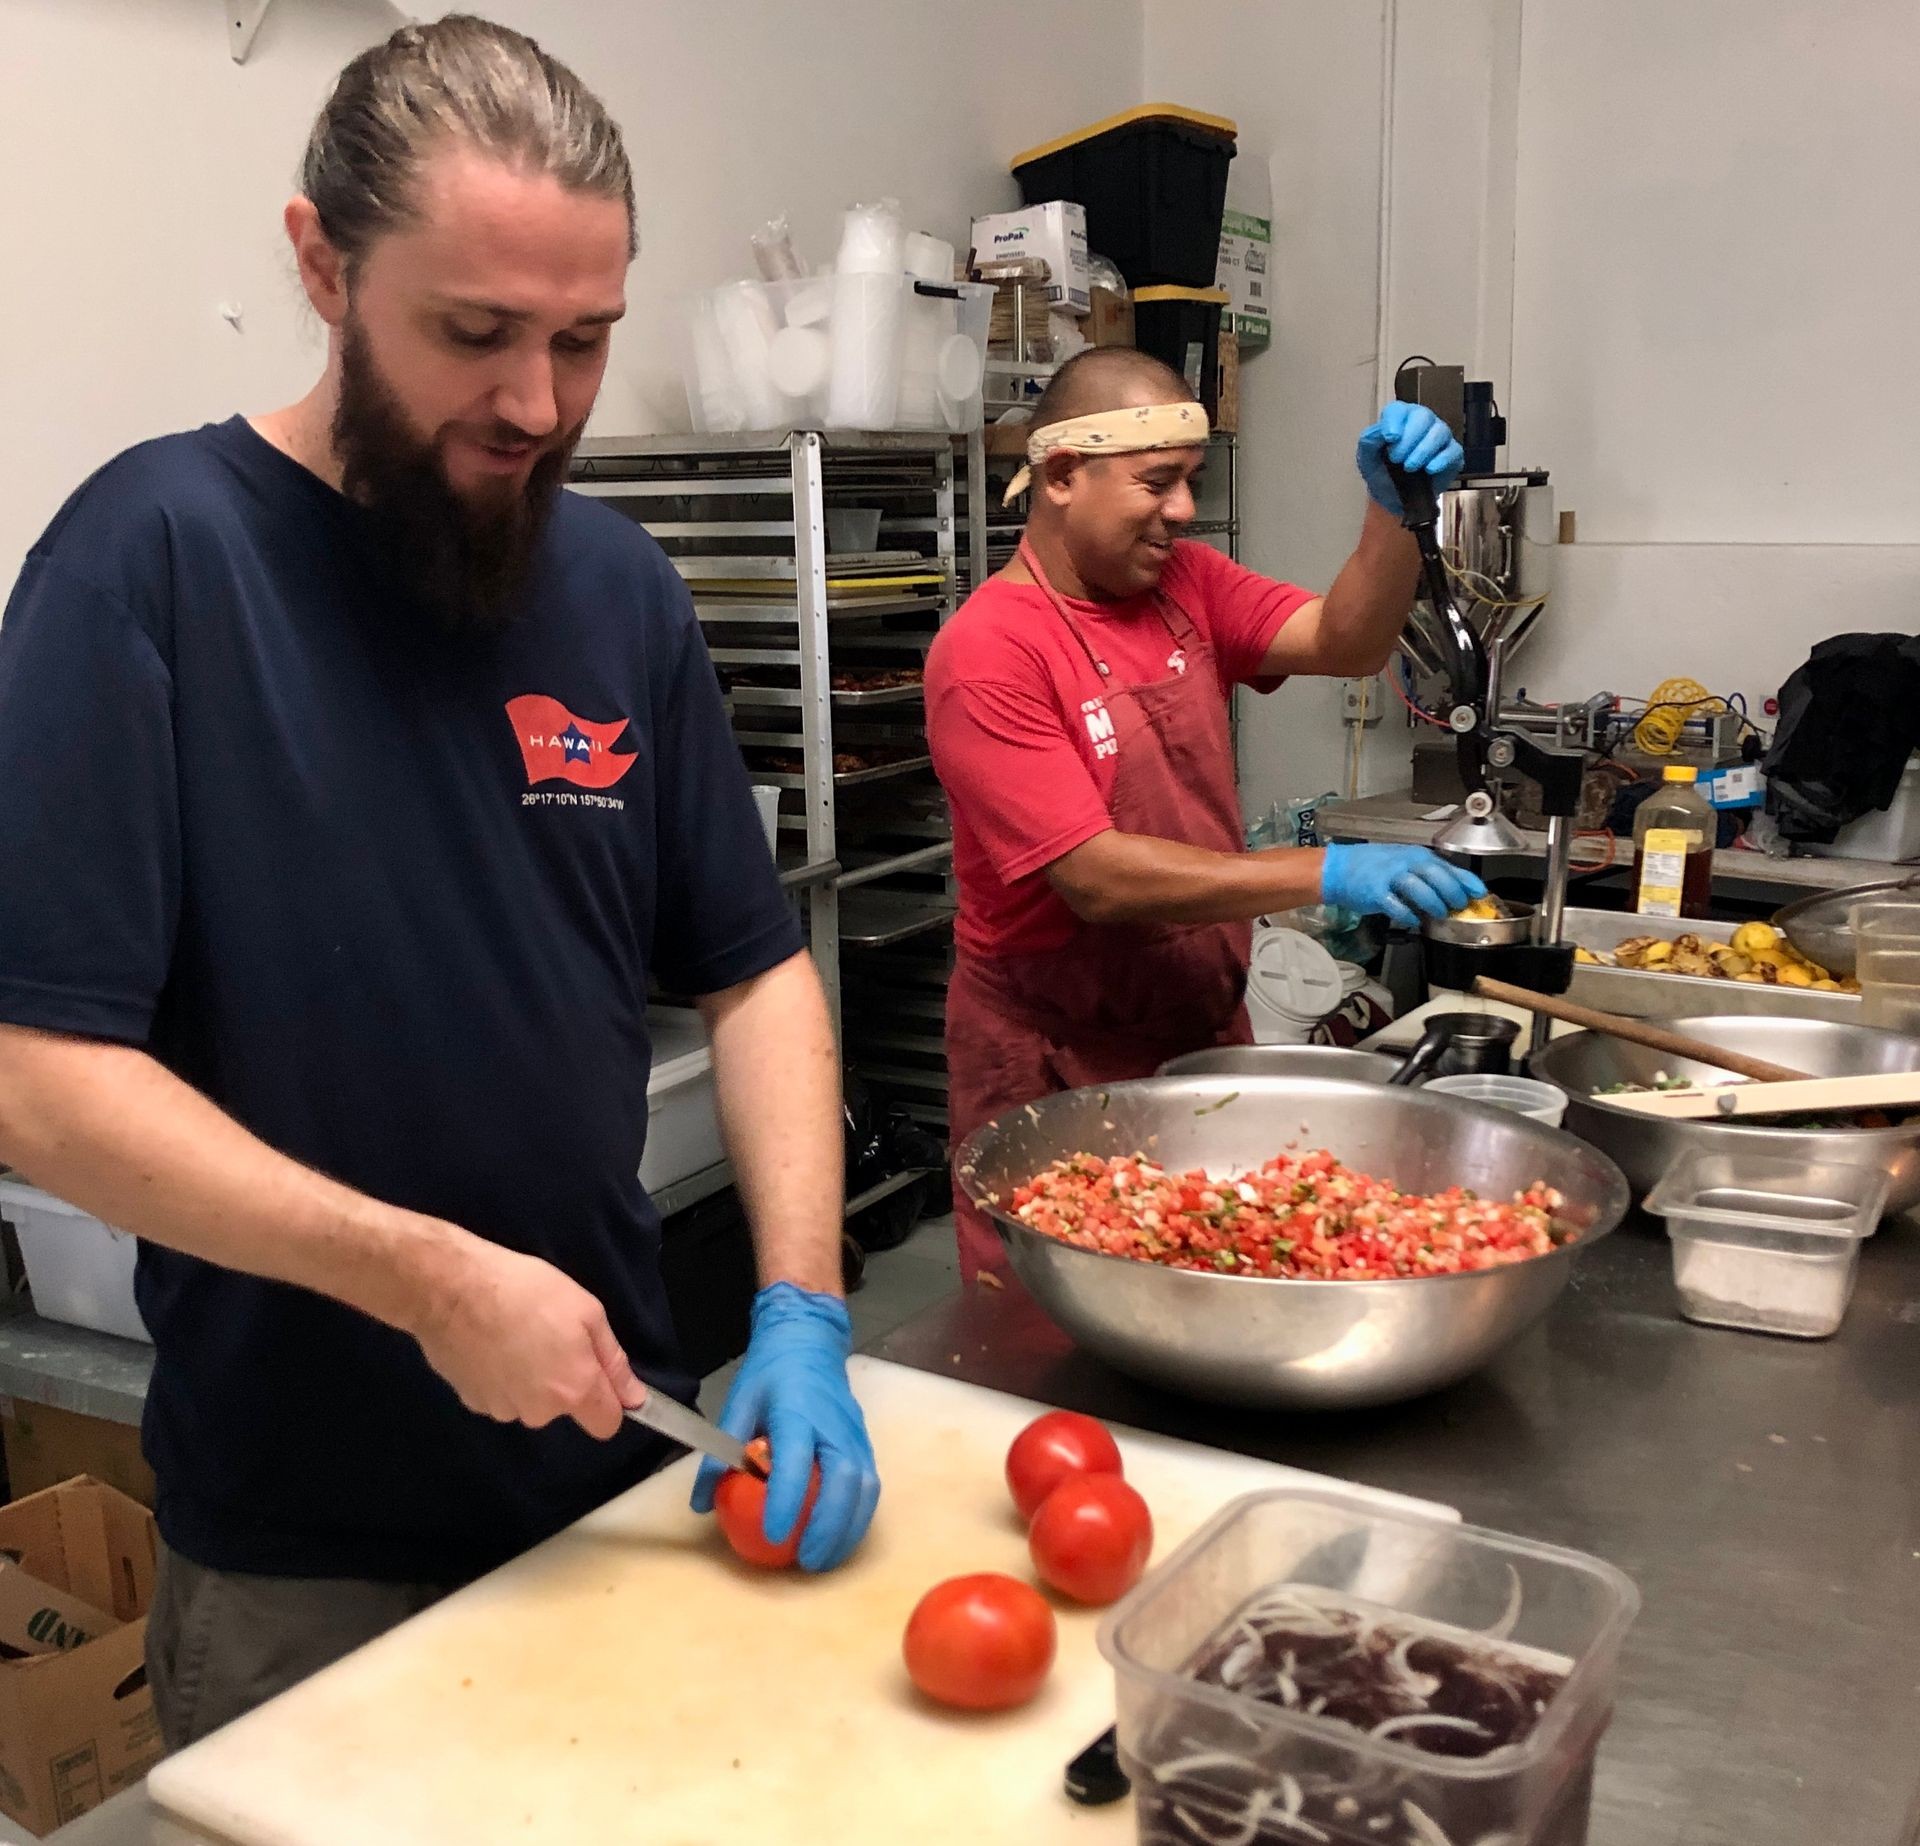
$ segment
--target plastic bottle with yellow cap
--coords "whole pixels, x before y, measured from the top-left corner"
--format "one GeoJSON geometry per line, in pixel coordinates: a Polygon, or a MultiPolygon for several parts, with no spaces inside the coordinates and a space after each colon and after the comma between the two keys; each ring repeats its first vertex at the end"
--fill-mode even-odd
{"type": "Polygon", "coordinates": [[[1634,887],[1638,914],[1665,917],[1706,917],[1710,909],[1713,855],[1718,815],[1696,786],[1698,771],[1690,765],[1667,765],[1661,787],[1641,804],[1635,819],[1634,887]]]}

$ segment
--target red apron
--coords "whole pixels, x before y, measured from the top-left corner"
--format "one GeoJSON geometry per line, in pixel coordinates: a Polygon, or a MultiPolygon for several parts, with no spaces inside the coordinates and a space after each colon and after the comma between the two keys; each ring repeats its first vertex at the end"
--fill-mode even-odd
{"type": "MultiPolygon", "coordinates": [[[[1183,925],[1080,925],[1070,943],[1054,950],[988,957],[959,953],[947,997],[946,1028],[951,1143],[954,1150],[987,1121],[1050,1093],[1150,1075],[1168,1058],[1211,1045],[1252,1042],[1243,1000],[1251,947],[1251,923],[1183,925]]],[[[1116,829],[1230,853],[1244,848],[1228,718],[1212,651],[1175,598],[1157,591],[1155,607],[1185,659],[1185,670],[1153,682],[1122,687],[1023,539],[1018,554],[1099,673],[1118,751],[1108,810],[1116,829]]],[[[1006,1267],[1003,1248],[986,1219],[966,1201],[955,1184],[955,1216],[963,1278],[1006,1267]]]]}

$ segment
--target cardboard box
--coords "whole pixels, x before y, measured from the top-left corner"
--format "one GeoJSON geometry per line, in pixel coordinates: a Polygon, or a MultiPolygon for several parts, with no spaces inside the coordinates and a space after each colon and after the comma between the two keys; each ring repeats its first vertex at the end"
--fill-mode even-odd
{"type": "Polygon", "coordinates": [[[147,1508],[155,1502],[155,1479],[141,1452],[138,1426],[0,1395],[0,1443],[4,1444],[8,1481],[15,1496],[23,1497],[62,1483],[80,1474],[115,1488],[147,1508]]]}
{"type": "Polygon", "coordinates": [[[1224,214],[1216,283],[1229,291],[1228,324],[1246,347],[1264,346],[1271,338],[1271,311],[1269,291],[1272,238],[1271,219],[1228,210],[1224,214]]]}
{"type": "Polygon", "coordinates": [[[1048,302],[1083,316],[1090,309],[1090,283],[1084,206],[1070,201],[1052,201],[1016,211],[974,218],[971,239],[976,266],[1012,258],[1044,260],[1049,267],[1048,302]]]}
{"type": "Polygon", "coordinates": [[[1232,435],[1238,432],[1239,392],[1239,342],[1237,333],[1223,326],[1218,345],[1218,383],[1216,412],[1212,422],[1213,430],[1232,435]]]}
{"type": "Polygon", "coordinates": [[[80,1477],[0,1509],[0,1552],[9,1567],[0,1571],[0,1809],[38,1835],[50,1832],[139,1781],[163,1752],[144,1663],[146,1620],[153,1593],[157,1539],[152,1514],[124,1495],[88,1477],[80,1477]]]}
{"type": "Polygon", "coordinates": [[[1090,289],[1090,310],[1081,330],[1094,347],[1132,347],[1135,343],[1135,323],[1131,294],[1095,286],[1090,289]]]}

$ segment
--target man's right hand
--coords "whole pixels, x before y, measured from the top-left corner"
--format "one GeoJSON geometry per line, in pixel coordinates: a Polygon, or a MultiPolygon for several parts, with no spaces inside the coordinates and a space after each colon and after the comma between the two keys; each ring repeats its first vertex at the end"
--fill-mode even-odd
{"type": "Polygon", "coordinates": [[[1426,847],[1361,843],[1326,847],[1322,872],[1322,901],[1365,915],[1383,915],[1402,928],[1417,928],[1422,918],[1440,919],[1488,893],[1477,875],[1448,861],[1426,847]]]}
{"type": "Polygon", "coordinates": [[[614,1335],[599,1300],[552,1265],[461,1232],[451,1265],[414,1333],[427,1359],[472,1412],[537,1429],[568,1416],[592,1437],[609,1440],[621,1429],[624,1408],[642,1403],[646,1392],[614,1335]]]}

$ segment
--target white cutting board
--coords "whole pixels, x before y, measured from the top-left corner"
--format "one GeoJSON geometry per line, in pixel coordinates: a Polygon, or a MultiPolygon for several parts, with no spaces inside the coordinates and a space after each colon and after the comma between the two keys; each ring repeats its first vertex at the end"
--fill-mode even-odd
{"type": "MultiPolygon", "coordinates": [[[[765,1846],[793,1843],[1131,1842],[1131,1804],[1079,1810],[1060,1791],[1065,1763],[1113,1721],[1113,1675],[1094,1645],[1099,1612],[1059,1607],[1059,1659],[1044,1691],[1021,1711],[985,1717],[947,1712],[919,1700],[900,1665],[901,1632],[919,1596],[944,1577],[988,1569],[1029,1577],[1025,1537],[1002,1481],[1006,1447],[1042,1405],[859,1356],[850,1365],[881,1466],[885,1495],[867,1543],[847,1568],[824,1578],[754,1571],[732,1560],[716,1530],[686,1510],[692,1461],[665,1470],[557,1537],[152,1772],[149,1793],[160,1808],[241,1846],[765,1846]]],[[[1158,1561],[1232,1497],[1288,1483],[1330,1485],[1322,1476],[1117,1428],[1127,1474],[1153,1509],[1158,1561]]],[[[1400,1509],[1457,1519],[1449,1509],[1347,1486],[1400,1509]]]]}

